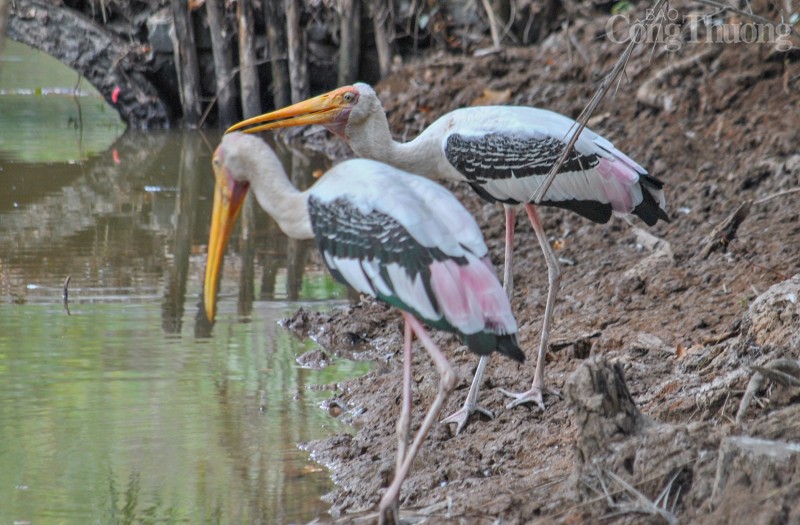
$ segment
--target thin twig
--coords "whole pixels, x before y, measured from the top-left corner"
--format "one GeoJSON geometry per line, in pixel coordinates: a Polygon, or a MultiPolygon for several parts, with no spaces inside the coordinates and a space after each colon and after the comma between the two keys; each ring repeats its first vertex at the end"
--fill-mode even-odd
{"type": "Polygon", "coordinates": [[[784,385],[798,385],[798,380],[796,376],[800,374],[800,366],[797,361],[788,359],[776,359],[767,363],[763,366],[755,366],[749,367],[755,372],[748,383],[744,394],[741,400],[735,419],[737,423],[742,423],[746,411],[759,390],[763,387],[764,382],[769,378],[784,385]]]}
{"type": "Polygon", "coordinates": [[[569,19],[562,24],[562,30],[566,36],[566,40],[569,59],[571,64],[571,52],[573,47],[578,54],[584,64],[588,66],[591,62],[591,59],[585,49],[579,43],[573,32],[570,32],[569,19]]]}
{"type": "MultiPolygon", "coordinates": [[[[219,90],[211,99],[203,112],[199,121],[198,127],[202,127],[210,112],[213,108],[219,96],[219,90]]],[[[265,64],[278,60],[286,59],[285,55],[281,56],[277,56],[266,59],[255,61],[252,65],[252,67],[256,67],[265,64]]],[[[242,69],[241,66],[237,66],[232,68],[225,82],[226,86],[232,82],[242,69]]]]}
{"type": "Polygon", "coordinates": [[[592,114],[614,82],[624,69],[636,45],[642,41],[643,32],[652,25],[658,16],[667,0],[657,0],[652,9],[648,13],[645,20],[645,24],[637,24],[636,29],[636,35],[632,37],[630,42],[611,70],[606,76],[595,94],[581,113],[576,121],[578,127],[557,161],[553,166],[544,182],[534,193],[529,202],[536,204],[540,203],[570,153],[592,114]]]}
{"type": "Polygon", "coordinates": [[[494,49],[499,49],[501,46],[500,37],[497,26],[498,24],[496,19],[494,13],[492,6],[488,0],[481,0],[483,6],[488,18],[489,26],[493,44],[494,49]]]}
{"type": "Polygon", "coordinates": [[[654,502],[622,478],[612,471],[606,471],[607,475],[625,489],[626,492],[635,497],[636,503],[629,505],[616,504],[616,507],[621,509],[621,513],[628,513],[635,512],[639,513],[659,516],[671,525],[677,524],[677,518],[671,511],[667,509],[667,504],[671,488],[680,471],[676,472],[666,486],[657,499],[654,502]],[[664,500],[663,507],[659,506],[658,501],[664,500]]]}
{"type": "MultiPolygon", "coordinates": [[[[565,508],[550,517],[554,520],[574,512],[579,509],[584,508],[592,504],[608,499],[608,496],[611,496],[624,493],[626,489],[622,488],[613,491],[609,491],[608,495],[603,494],[596,497],[587,499],[570,507],[565,508]]],[[[638,485],[649,483],[663,477],[662,474],[657,474],[639,481],[638,485]]],[[[696,461],[694,458],[676,466],[675,468],[683,469],[696,461]]],[[[588,488],[592,489],[596,493],[600,493],[590,485],[587,484],[588,488]]],[[[703,461],[710,461],[712,457],[711,455],[703,461]]]]}
{"type": "Polygon", "coordinates": [[[778,197],[793,193],[800,192],[800,187],[796,187],[787,190],[781,191],[763,198],[755,201],[753,204],[762,204],[771,200],[778,197]]]}
{"type": "Polygon", "coordinates": [[[71,315],[69,310],[68,301],[68,286],[71,279],[71,275],[68,275],[65,280],[63,287],[63,305],[67,315],[71,315]]]}

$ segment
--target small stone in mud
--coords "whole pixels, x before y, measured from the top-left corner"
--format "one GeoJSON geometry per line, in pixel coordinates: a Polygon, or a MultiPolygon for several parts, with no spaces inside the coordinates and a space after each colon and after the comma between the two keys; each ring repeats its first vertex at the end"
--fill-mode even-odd
{"type": "Polygon", "coordinates": [[[305,368],[316,369],[322,369],[329,365],[329,359],[326,353],[318,349],[316,350],[309,351],[297,357],[296,362],[301,366],[305,368]]]}
{"type": "Polygon", "coordinates": [[[332,399],[328,404],[327,410],[330,416],[337,418],[343,413],[345,407],[343,406],[342,402],[337,399],[332,399]]]}
{"type": "Polygon", "coordinates": [[[589,357],[591,352],[592,344],[591,340],[587,338],[577,340],[573,345],[571,354],[574,359],[585,359],[589,357]]]}

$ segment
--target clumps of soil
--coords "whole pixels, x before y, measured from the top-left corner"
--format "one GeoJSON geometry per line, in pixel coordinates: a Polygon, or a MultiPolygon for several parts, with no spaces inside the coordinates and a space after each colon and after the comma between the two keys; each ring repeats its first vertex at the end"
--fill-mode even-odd
{"type": "MultiPolygon", "coordinates": [[[[459,436],[448,425],[434,425],[401,492],[401,518],[408,523],[694,523],[784,523],[798,521],[800,417],[800,388],[790,379],[800,352],[800,213],[800,192],[779,194],[800,186],[800,65],[794,56],[776,53],[766,45],[724,45],[712,51],[702,49],[716,44],[688,44],[674,55],[660,49],[640,48],[627,68],[627,79],[603,101],[589,125],[664,181],[671,221],[651,228],[618,220],[598,226],[562,210],[542,209],[543,223],[563,265],[545,381],[565,397],[549,396],[545,413],[532,406],[508,409],[500,388],[522,392],[530,385],[547,289],[546,266],[532,230],[521,213],[517,227],[512,306],[520,327],[520,343],[531,361],[521,366],[496,356],[490,363],[481,395],[481,404],[495,413],[495,420],[474,419],[459,436]],[[751,208],[735,229],[717,228],[747,200],[751,208]],[[581,375],[604,379],[606,394],[575,385],[581,375]],[[761,376],[742,409],[742,400],[755,373],[761,376]],[[695,54],[697,58],[662,73],[670,64],[695,54]]],[[[407,65],[376,87],[386,108],[396,139],[409,140],[441,114],[458,107],[499,97],[503,103],[543,106],[576,118],[622,49],[602,37],[604,20],[581,20],[536,48],[508,49],[485,57],[436,56],[407,65]]],[[[327,313],[300,312],[286,325],[320,342],[329,352],[369,356],[379,363],[370,374],[345,384],[335,401],[359,432],[304,444],[315,459],[330,467],[338,488],[328,496],[334,522],[369,522],[393,473],[400,399],[402,326],[398,312],[364,299],[357,304],[327,313]]],[[[481,224],[496,267],[502,266],[504,228],[502,207],[482,201],[467,188],[450,186],[481,224]]],[[[434,332],[460,379],[440,416],[455,412],[463,401],[478,359],[449,334],[434,332]]],[[[436,392],[438,378],[423,349],[417,348],[414,359],[414,430],[436,392]]]]}

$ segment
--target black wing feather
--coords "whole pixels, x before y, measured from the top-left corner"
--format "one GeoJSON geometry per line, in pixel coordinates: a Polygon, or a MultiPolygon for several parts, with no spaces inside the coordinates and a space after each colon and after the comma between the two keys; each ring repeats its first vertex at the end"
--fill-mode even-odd
{"type": "MultiPolygon", "coordinates": [[[[467,137],[454,132],[446,139],[445,154],[449,162],[470,181],[478,182],[494,179],[519,178],[540,175],[547,175],[565,147],[566,143],[552,137],[538,138],[526,138],[514,137],[493,133],[475,137],[467,137]]],[[[594,154],[585,155],[573,149],[558,173],[581,171],[590,169],[598,164],[599,158],[594,154]]]]}

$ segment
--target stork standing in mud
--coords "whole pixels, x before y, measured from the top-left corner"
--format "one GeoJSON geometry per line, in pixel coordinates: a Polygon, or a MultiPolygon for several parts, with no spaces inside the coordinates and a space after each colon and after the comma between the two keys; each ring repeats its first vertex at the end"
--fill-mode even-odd
{"type": "MultiPolygon", "coordinates": [[[[504,286],[510,298],[513,289],[512,260],[516,205],[523,204],[546,260],[548,271],[548,291],[537,359],[531,389],[521,393],[502,392],[515,399],[506,407],[534,401],[544,410],[544,366],[555,301],[560,281],[559,263],[545,234],[537,211],[531,201],[533,195],[543,182],[577,127],[575,120],[547,110],[515,106],[489,106],[462,108],[443,115],[409,143],[398,143],[392,139],[384,109],[374,90],[366,84],[357,83],[239,123],[227,131],[241,130],[249,133],[303,124],[320,124],[347,141],[357,156],[378,160],[407,171],[444,180],[466,182],[484,199],[505,204],[505,241],[504,286]]],[[[606,224],[612,215],[636,215],[648,225],[653,225],[660,219],[668,222],[662,183],[605,139],[585,127],[540,204],[568,209],[594,222],[606,224]]],[[[478,411],[492,418],[492,413],[477,405],[477,396],[488,357],[482,356],[464,406],[443,421],[457,423],[457,433],[463,428],[472,412],[478,411]]]]}
{"type": "Polygon", "coordinates": [[[311,189],[302,192],[293,187],[275,154],[261,139],[239,133],[226,135],[212,156],[216,180],[204,288],[204,302],[207,318],[213,322],[219,271],[228,239],[248,190],[252,190],[261,206],[290,238],[302,239],[315,238],[324,262],[337,280],[401,309],[404,322],[402,409],[398,424],[398,449],[395,476],[380,502],[381,521],[392,511],[396,518],[400,488],[423,441],[456,381],[452,368],[418,319],[433,327],[457,334],[472,351],[484,356],[496,351],[521,362],[525,358],[517,344],[517,326],[507,297],[489,261],[487,247],[475,220],[450,192],[433,182],[375,161],[361,159],[344,162],[329,170],[311,189]],[[415,334],[424,346],[441,376],[437,393],[413,441],[409,444],[410,424],[412,339],[415,334]]]}

